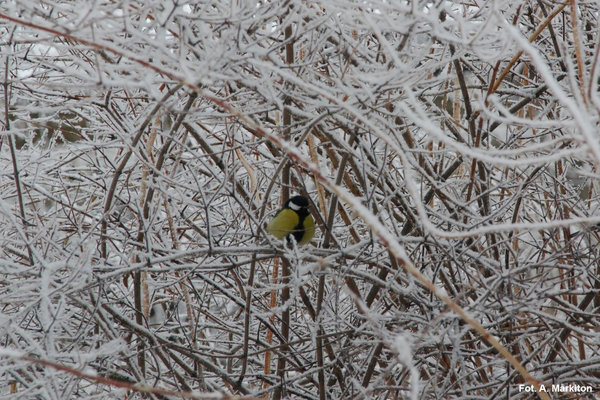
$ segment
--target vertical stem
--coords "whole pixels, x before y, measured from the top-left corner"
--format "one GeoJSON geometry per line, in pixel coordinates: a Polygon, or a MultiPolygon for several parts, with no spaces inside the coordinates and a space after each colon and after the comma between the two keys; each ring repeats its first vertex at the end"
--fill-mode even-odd
{"type": "Polygon", "coordinates": [[[4,106],[5,122],[4,126],[6,131],[9,133],[8,138],[13,170],[13,174],[17,196],[21,222],[23,225],[26,245],[28,253],[28,259],[29,265],[33,265],[34,261],[33,258],[33,254],[27,235],[27,224],[26,215],[24,207],[23,194],[21,188],[20,173],[18,165],[16,151],[13,134],[10,133],[9,102],[9,97],[8,93],[9,89],[8,75],[9,65],[9,57],[6,55],[5,62],[5,70],[3,82],[2,84],[4,93],[4,106]]]}
{"type": "Polygon", "coordinates": [[[581,94],[583,103],[587,105],[585,86],[584,75],[584,64],[581,49],[581,45],[578,30],[578,24],[577,9],[576,0],[570,0],[573,39],[578,69],[578,77],[581,94]]]}
{"type": "Polygon", "coordinates": [[[320,314],[324,296],[324,290],[325,278],[322,274],[319,279],[317,298],[316,320],[317,320],[319,326],[317,331],[316,342],[316,358],[318,369],[318,378],[319,400],[326,400],[327,398],[326,382],[325,378],[323,350],[323,338],[325,333],[321,323],[320,314]]]}
{"type": "MultiPolygon", "coordinates": [[[[265,353],[264,369],[264,373],[266,377],[270,374],[271,352],[268,347],[265,353]]],[[[275,258],[272,275],[272,281],[275,285],[277,283],[279,270],[279,259],[275,258]]],[[[276,305],[276,291],[272,289],[270,296],[270,308],[271,310],[275,309],[276,305]]],[[[267,329],[266,341],[270,348],[272,342],[273,332],[271,329],[267,329]]],[[[273,327],[275,323],[275,316],[273,313],[270,317],[270,322],[273,327]]],[[[264,388],[268,387],[268,382],[265,382],[264,388]]]]}
{"type": "MultiPolygon", "coordinates": [[[[286,306],[283,308],[281,316],[281,331],[282,341],[277,366],[277,374],[280,384],[276,387],[273,397],[274,400],[281,400],[283,393],[283,388],[285,377],[286,359],[289,348],[288,342],[289,336],[290,311],[287,305],[290,297],[289,283],[290,267],[289,260],[282,258],[281,279],[282,286],[281,295],[281,303],[286,306]]],[[[283,121],[283,136],[286,141],[290,141],[290,130],[292,118],[289,106],[291,103],[291,99],[287,94],[284,100],[283,121]]],[[[286,56],[286,64],[291,65],[294,61],[294,45],[291,39],[292,35],[292,26],[288,25],[285,29],[285,36],[286,44],[285,48],[286,56]]],[[[285,200],[290,197],[290,166],[288,162],[282,170],[282,195],[285,200]]]]}
{"type": "MultiPolygon", "coordinates": [[[[142,327],[149,314],[148,291],[145,272],[139,271],[133,272],[134,284],[134,299],[136,323],[142,327]]],[[[143,167],[140,185],[140,192],[139,207],[143,210],[143,214],[139,221],[140,227],[138,234],[138,243],[142,243],[144,238],[144,225],[147,220],[149,207],[144,207],[147,205],[146,201],[148,193],[146,181],[150,170],[148,164],[144,164],[143,167]]],[[[139,338],[138,349],[138,365],[143,376],[146,368],[145,357],[145,353],[146,349],[143,342],[142,338],[139,338]]],[[[152,150],[157,133],[155,126],[150,132],[146,144],[145,149],[148,160],[152,160],[152,150]]],[[[132,262],[137,263],[141,261],[138,255],[134,255],[132,262]]]]}
{"type": "MultiPolygon", "coordinates": [[[[141,326],[145,325],[144,324],[144,320],[142,312],[142,300],[141,295],[142,275],[142,271],[137,271],[133,273],[134,281],[134,295],[135,317],[136,323],[141,326]]],[[[138,365],[141,372],[142,376],[145,376],[145,348],[142,337],[139,337],[137,360],[138,360],[138,365]]],[[[140,262],[137,259],[136,262],[140,262]]]]}

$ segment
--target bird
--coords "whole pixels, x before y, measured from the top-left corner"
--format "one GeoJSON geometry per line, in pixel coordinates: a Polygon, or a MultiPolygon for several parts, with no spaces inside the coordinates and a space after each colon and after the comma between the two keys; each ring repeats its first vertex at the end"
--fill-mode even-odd
{"type": "Polygon", "coordinates": [[[315,231],[315,223],[313,217],[310,213],[309,208],[309,199],[300,195],[296,195],[287,200],[284,205],[277,213],[267,226],[267,232],[279,239],[285,238],[289,241],[292,237],[298,245],[303,245],[308,243],[313,238],[315,231]]]}

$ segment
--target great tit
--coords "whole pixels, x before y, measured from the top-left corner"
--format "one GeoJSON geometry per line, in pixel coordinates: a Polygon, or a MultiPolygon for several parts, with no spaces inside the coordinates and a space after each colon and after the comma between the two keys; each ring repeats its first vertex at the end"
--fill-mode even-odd
{"type": "Polygon", "coordinates": [[[313,238],[315,231],[315,223],[313,218],[309,211],[309,202],[307,198],[303,196],[298,195],[290,198],[278,212],[267,226],[267,231],[279,240],[285,238],[289,239],[293,236],[298,245],[303,245],[307,243],[313,238]]]}

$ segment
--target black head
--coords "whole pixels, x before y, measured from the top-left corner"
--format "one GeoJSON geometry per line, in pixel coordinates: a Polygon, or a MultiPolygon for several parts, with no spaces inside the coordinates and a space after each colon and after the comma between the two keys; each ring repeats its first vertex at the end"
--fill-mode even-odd
{"type": "Polygon", "coordinates": [[[298,211],[301,209],[307,209],[309,205],[309,202],[307,198],[303,196],[298,195],[292,197],[287,201],[285,205],[287,208],[291,208],[293,210],[298,211]]]}
{"type": "Polygon", "coordinates": [[[289,208],[295,211],[300,215],[301,219],[309,215],[308,206],[309,208],[309,200],[303,196],[297,195],[290,198],[285,204],[285,208],[289,208]]]}

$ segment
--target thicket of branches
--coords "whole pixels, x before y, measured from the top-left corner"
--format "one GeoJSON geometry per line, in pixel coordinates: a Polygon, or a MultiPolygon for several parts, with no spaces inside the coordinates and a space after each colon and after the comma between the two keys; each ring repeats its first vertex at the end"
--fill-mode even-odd
{"type": "Polygon", "coordinates": [[[177,396],[332,399],[446,399],[533,398],[535,393],[519,390],[519,384],[577,384],[600,388],[599,320],[598,213],[599,120],[598,4],[590,1],[463,2],[313,1],[104,1],[7,1],[0,5],[1,118],[0,157],[0,389],[3,397],[52,399],[173,398],[177,396]],[[264,226],[288,196],[297,193],[308,195],[318,229],[313,243],[300,248],[288,247],[265,234],[264,226]]]}

